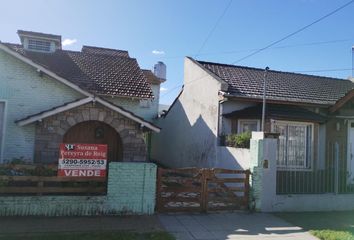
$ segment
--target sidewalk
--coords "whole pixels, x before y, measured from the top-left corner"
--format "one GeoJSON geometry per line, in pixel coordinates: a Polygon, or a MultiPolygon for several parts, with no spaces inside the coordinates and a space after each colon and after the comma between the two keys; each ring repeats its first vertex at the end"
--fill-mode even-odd
{"type": "Polygon", "coordinates": [[[293,240],[297,239],[308,240],[316,240],[316,238],[300,228],[292,225],[270,214],[237,212],[238,213],[191,214],[163,214],[151,216],[110,216],[88,217],[0,217],[0,235],[18,235],[44,233],[53,233],[62,232],[66,233],[75,232],[121,231],[132,231],[141,233],[154,231],[165,230],[173,234],[177,240],[205,240],[258,239],[276,240],[280,239],[293,240]]]}
{"type": "Polygon", "coordinates": [[[100,216],[98,217],[0,217],[0,235],[11,234],[19,234],[17,235],[32,233],[68,232],[111,231],[125,231],[148,232],[162,230],[164,230],[157,217],[158,216],[100,216]]]}
{"type": "Polygon", "coordinates": [[[159,219],[166,230],[175,236],[177,240],[222,240],[235,239],[239,240],[246,239],[254,239],[281,240],[279,239],[294,240],[300,239],[303,240],[314,240],[318,239],[299,227],[294,226],[270,214],[256,213],[248,213],[238,212],[236,213],[195,214],[165,215],[159,215],[159,219]]]}

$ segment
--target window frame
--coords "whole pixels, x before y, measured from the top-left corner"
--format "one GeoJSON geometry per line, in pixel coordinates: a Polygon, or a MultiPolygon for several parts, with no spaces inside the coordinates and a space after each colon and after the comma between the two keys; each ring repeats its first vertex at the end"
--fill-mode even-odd
{"type": "Polygon", "coordinates": [[[239,134],[244,132],[240,131],[242,130],[242,126],[241,128],[243,122],[256,122],[257,126],[257,130],[255,131],[260,131],[260,120],[258,119],[237,119],[237,133],[239,134]]]}
{"type": "Polygon", "coordinates": [[[28,40],[28,49],[32,51],[45,52],[50,52],[51,50],[51,41],[46,40],[42,40],[30,38],[28,40]]]}
{"type": "Polygon", "coordinates": [[[7,104],[8,104],[7,100],[1,99],[0,98],[0,103],[4,103],[3,118],[1,133],[0,138],[0,163],[3,163],[4,161],[3,156],[4,152],[5,138],[6,130],[7,112],[7,104]]]}
{"type": "MultiPolygon", "coordinates": [[[[308,163],[309,167],[303,166],[302,167],[291,165],[278,165],[277,163],[277,169],[291,171],[291,170],[298,171],[312,171],[313,169],[315,152],[316,150],[314,149],[315,143],[315,135],[314,137],[315,131],[315,124],[311,122],[300,122],[296,121],[276,120],[271,120],[271,131],[275,133],[275,125],[278,123],[288,126],[303,126],[308,127],[306,126],[311,126],[311,148],[312,149],[308,150],[308,145],[307,134],[306,137],[305,147],[306,153],[306,163],[308,163]],[[310,157],[310,160],[308,160],[308,157],[310,157]]],[[[277,157],[276,161],[278,162],[278,147],[277,150],[277,157]]]]}

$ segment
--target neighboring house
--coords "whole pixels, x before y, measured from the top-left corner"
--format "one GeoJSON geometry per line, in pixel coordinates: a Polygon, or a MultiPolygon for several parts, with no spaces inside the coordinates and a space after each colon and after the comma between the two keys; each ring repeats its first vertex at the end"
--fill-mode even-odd
{"type": "Polygon", "coordinates": [[[18,34],[22,44],[4,43],[0,42],[0,162],[8,161],[19,158],[40,163],[52,163],[58,161],[59,143],[91,143],[108,144],[108,159],[112,161],[148,161],[147,135],[152,131],[158,133],[160,128],[151,123],[158,115],[160,83],[164,81],[159,79],[150,71],[140,69],[136,59],[130,57],[127,51],[87,46],[83,46],[81,51],[69,51],[61,49],[61,36],[20,30],[18,34]]]}
{"type": "MultiPolygon", "coordinates": [[[[262,105],[264,70],[261,69],[199,61],[189,58],[185,58],[184,87],[166,114],[159,120],[158,124],[163,130],[152,138],[156,145],[164,143],[163,148],[155,148],[152,156],[164,165],[176,167],[210,167],[249,168],[249,162],[250,156],[243,152],[236,152],[232,149],[222,146],[222,136],[234,133],[241,133],[247,131],[260,131],[262,115],[262,105]]],[[[275,132],[280,134],[278,148],[277,164],[279,169],[306,171],[333,168],[335,165],[350,176],[354,175],[354,102],[354,83],[348,80],[270,70],[267,75],[265,132],[275,132]],[[335,158],[340,161],[335,163],[335,158]]]]}

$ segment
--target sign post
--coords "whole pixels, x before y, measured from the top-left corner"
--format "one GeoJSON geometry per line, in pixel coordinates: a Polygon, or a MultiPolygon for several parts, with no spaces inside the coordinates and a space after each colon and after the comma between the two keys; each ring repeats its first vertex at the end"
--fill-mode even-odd
{"type": "Polygon", "coordinates": [[[60,149],[58,167],[58,176],[67,177],[106,177],[107,155],[107,145],[99,144],[65,144],[60,144],[60,149]]]}

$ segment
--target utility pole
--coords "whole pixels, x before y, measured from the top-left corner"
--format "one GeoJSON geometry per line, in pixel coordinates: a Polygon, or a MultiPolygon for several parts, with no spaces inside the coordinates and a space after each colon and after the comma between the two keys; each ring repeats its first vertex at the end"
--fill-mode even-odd
{"type": "Polygon", "coordinates": [[[269,68],[270,67],[266,67],[264,72],[263,81],[263,98],[262,115],[262,120],[261,131],[264,132],[265,116],[266,100],[266,89],[267,75],[269,68]]]}

